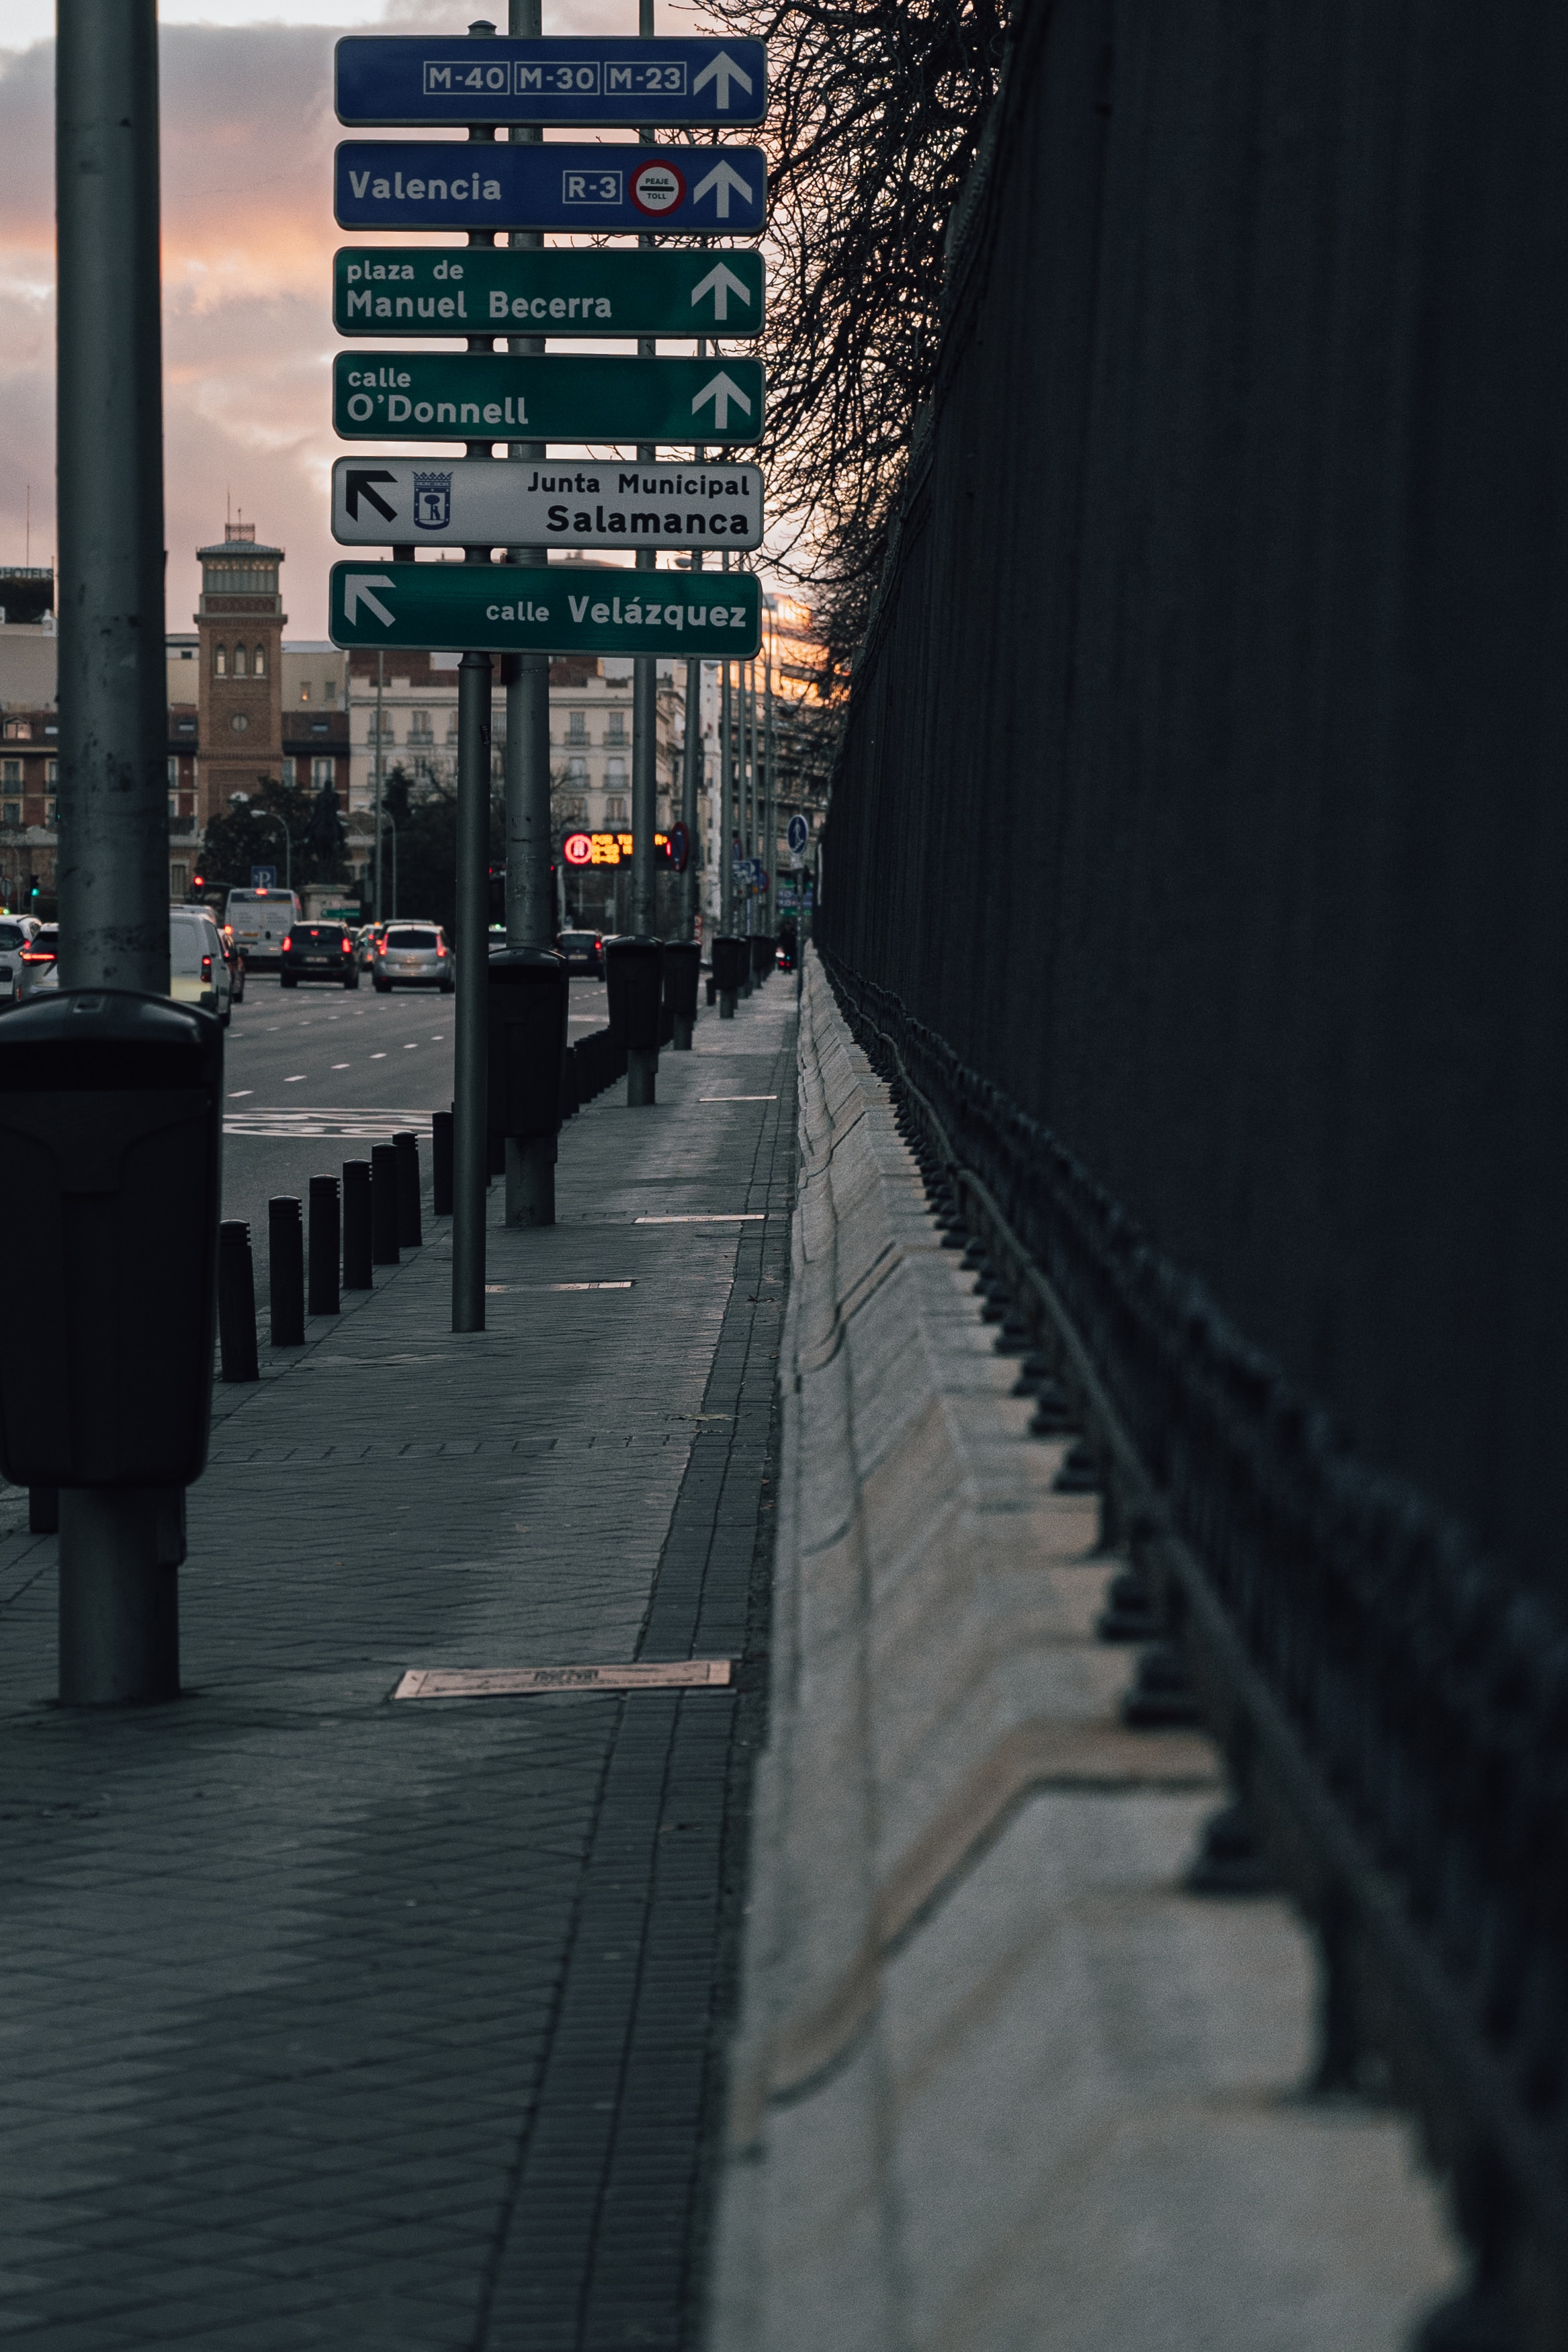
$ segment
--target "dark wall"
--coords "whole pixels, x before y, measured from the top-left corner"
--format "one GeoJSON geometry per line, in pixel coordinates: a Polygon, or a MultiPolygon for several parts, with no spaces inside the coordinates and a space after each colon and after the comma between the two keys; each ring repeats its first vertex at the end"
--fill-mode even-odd
{"type": "Polygon", "coordinates": [[[1558,1485],[1568,1406],[1568,13],[1552,0],[1033,0],[1002,103],[995,153],[952,268],[943,373],[856,693],[828,827],[821,939],[855,971],[883,984],[1059,1137],[1294,1379],[1338,1412],[1370,1460],[1402,1470],[1525,1567],[1559,1575],[1558,1485]]]}

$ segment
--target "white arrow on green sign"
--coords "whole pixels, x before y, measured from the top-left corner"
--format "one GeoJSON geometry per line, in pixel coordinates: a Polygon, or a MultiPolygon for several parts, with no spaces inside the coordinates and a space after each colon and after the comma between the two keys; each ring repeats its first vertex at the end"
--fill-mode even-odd
{"type": "Polygon", "coordinates": [[[710,360],[611,355],[411,352],[339,353],[334,362],[334,428],[342,438],[462,439],[547,438],[582,443],[750,443],[761,437],[766,382],[761,362],[742,358],[710,360]]]}
{"type": "Polygon", "coordinates": [[[746,247],[713,251],[678,247],[642,251],[584,248],[515,250],[505,247],[444,248],[399,246],[341,248],[334,257],[333,316],[338,332],[352,336],[457,336],[477,331],[549,333],[550,337],[658,335],[688,337],[722,328],[727,338],[743,339],[762,331],[766,272],[761,254],[746,247]]]}
{"type": "Polygon", "coordinates": [[[755,573],[647,572],[567,563],[546,567],[405,562],[378,566],[362,562],[334,564],[330,585],[330,635],[339,647],[432,647],[749,659],[761,648],[761,590],[755,573]]]}

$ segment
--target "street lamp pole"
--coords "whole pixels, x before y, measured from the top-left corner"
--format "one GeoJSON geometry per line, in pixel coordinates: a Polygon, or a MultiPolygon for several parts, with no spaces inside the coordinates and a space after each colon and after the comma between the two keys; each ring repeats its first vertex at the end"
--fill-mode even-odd
{"type": "MultiPolygon", "coordinates": [[[[58,272],[57,355],[58,610],[60,981],[66,989],[168,992],[170,977],[159,210],[158,60],[155,0],[58,0],[56,167],[58,272]]],[[[59,1699],[69,1706],[173,1698],[179,1693],[177,1565],[184,1557],[183,1492],[82,1487],[60,1491],[59,1699]]]]}

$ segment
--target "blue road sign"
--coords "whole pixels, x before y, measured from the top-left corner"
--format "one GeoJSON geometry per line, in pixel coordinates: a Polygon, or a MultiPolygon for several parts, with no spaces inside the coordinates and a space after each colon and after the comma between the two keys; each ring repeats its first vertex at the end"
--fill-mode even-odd
{"type": "Polygon", "coordinates": [[[803,814],[796,813],[789,818],[786,835],[789,848],[794,855],[798,856],[804,854],[809,841],[809,828],[806,820],[803,814]]]}
{"type": "Polygon", "coordinates": [[[752,39],[598,37],[484,40],[462,36],[346,36],[336,44],[336,111],[342,123],[359,126],[531,123],[575,126],[666,124],[716,126],[762,121],[766,106],[765,45],[752,39]]]}
{"type": "Polygon", "coordinates": [[[366,141],[340,143],[335,156],[335,218],[348,229],[574,230],[589,234],[657,230],[662,233],[753,235],[764,226],[766,168],[762,150],[747,147],[639,148],[596,144],[366,141]]]}
{"type": "Polygon", "coordinates": [[[271,890],[277,887],[277,868],[272,865],[254,865],[250,870],[250,887],[254,890],[271,890]]]}

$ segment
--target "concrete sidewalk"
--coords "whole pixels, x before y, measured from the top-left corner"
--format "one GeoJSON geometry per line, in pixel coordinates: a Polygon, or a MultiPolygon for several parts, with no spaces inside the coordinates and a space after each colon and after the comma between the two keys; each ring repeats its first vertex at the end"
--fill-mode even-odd
{"type": "Polygon", "coordinates": [[[573,1121],[563,1140],[556,1229],[490,1234],[487,1333],[451,1335],[447,1227],[250,1391],[221,1391],[210,1469],[190,1496],[191,1559],[182,1574],[184,1698],[176,1706],[83,1717],[54,1708],[54,1539],[26,1537],[25,1496],[0,1497],[0,1839],[6,1921],[0,1947],[2,2329],[59,2352],[135,2346],[601,2347],[692,2342],[709,2156],[731,1990],[750,1760],[760,1734],[771,1495],[769,1461],[795,1157],[794,987],[776,978],[728,1024],[705,1015],[694,1054],[662,1057],[658,1109],[628,1114],[616,1089],[573,1121]],[[741,1660],[734,1690],[391,1702],[404,1670],[693,1657],[741,1660]]]}

